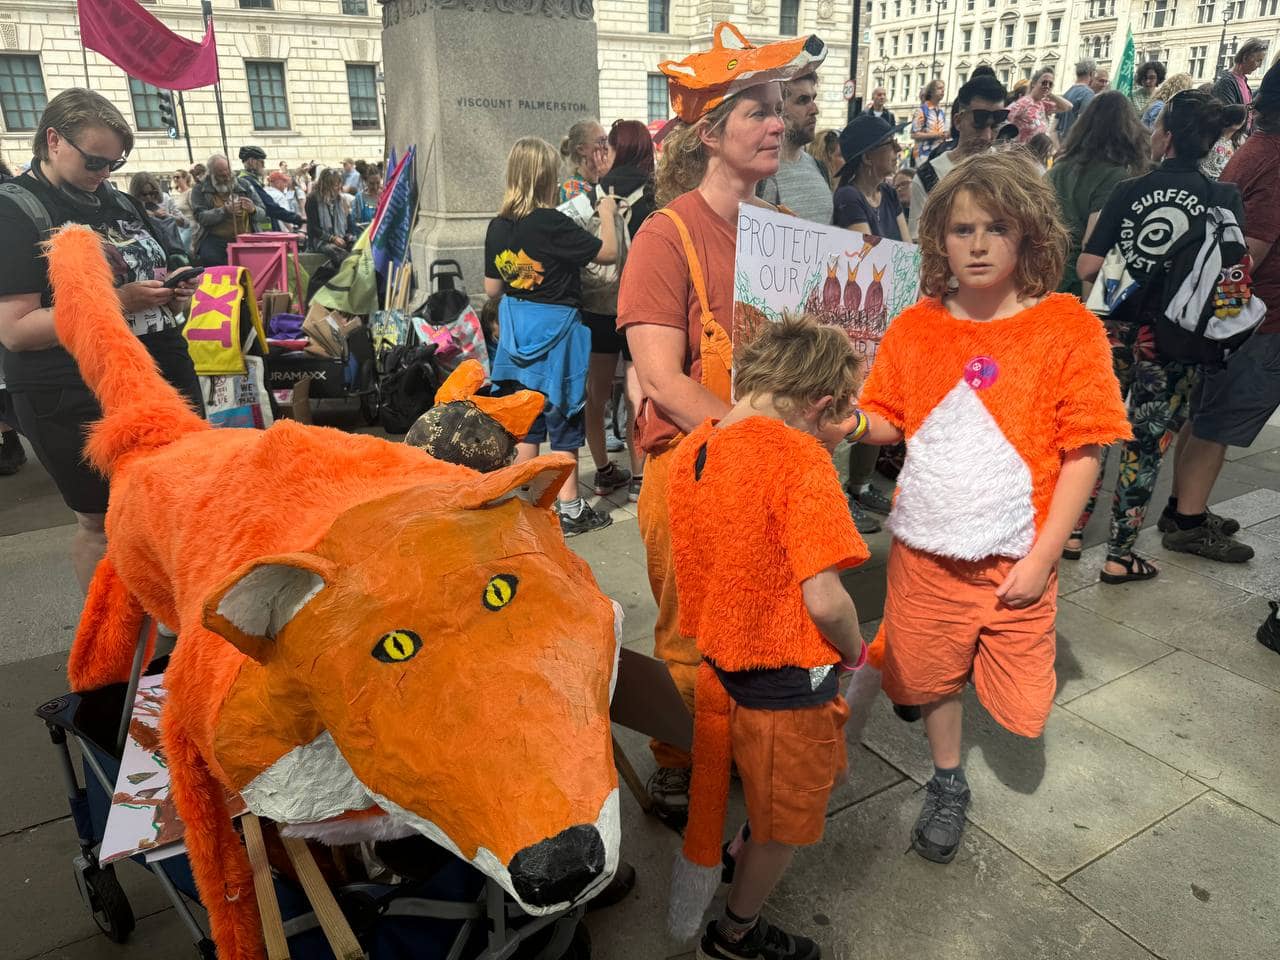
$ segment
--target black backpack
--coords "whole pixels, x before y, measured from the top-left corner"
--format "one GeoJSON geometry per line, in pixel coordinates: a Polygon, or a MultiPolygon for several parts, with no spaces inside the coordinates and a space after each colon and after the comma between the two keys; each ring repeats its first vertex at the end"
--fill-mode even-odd
{"type": "Polygon", "coordinates": [[[391,349],[384,362],[385,373],[380,382],[379,389],[380,406],[379,415],[380,423],[387,432],[393,434],[405,434],[419,417],[433,406],[435,395],[442,381],[433,358],[435,345],[402,344],[391,349]]]}

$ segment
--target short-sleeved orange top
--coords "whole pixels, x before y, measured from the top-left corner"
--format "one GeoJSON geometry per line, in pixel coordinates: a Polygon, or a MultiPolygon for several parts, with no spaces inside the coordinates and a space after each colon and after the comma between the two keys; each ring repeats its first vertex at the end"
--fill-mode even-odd
{"type": "Polygon", "coordinates": [[[861,407],[902,429],[908,445],[889,526],[896,538],[916,549],[965,561],[997,556],[1017,558],[1027,555],[1047,515],[1065,453],[1085,446],[1103,445],[1132,436],[1103,325],[1074,296],[1056,293],[1011,317],[983,322],[956,318],[936,299],[924,299],[898,316],[888,327],[860,396],[861,407]]]}
{"type": "Polygon", "coordinates": [[[805,608],[800,584],[828,568],[849,568],[864,562],[870,554],[856,530],[830,456],[815,438],[773,419],[757,415],[718,430],[710,419],[680,442],[671,464],[669,493],[670,529],[680,607],[680,631],[696,638],[700,652],[726,671],[791,667],[810,668],[838,663],[841,655],[823,638],[805,608]]]}

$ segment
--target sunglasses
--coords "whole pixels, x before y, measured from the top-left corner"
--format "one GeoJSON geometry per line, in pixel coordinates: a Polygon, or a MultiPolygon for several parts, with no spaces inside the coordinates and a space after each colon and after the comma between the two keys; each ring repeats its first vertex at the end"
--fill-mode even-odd
{"type": "Polygon", "coordinates": [[[86,171],[93,172],[99,172],[103,170],[114,172],[122,168],[127,162],[127,155],[115,160],[87,153],[82,149],[67,135],[59,133],[60,138],[70,145],[81,155],[86,171]]]}
{"type": "Polygon", "coordinates": [[[975,109],[968,111],[972,117],[974,128],[980,130],[998,128],[1007,122],[1010,113],[1008,109],[991,110],[985,109],[975,109]]]}

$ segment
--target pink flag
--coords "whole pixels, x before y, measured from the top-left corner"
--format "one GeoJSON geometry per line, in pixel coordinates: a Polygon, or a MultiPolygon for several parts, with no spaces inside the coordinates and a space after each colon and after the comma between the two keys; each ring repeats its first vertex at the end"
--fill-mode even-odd
{"type": "Polygon", "coordinates": [[[134,0],[79,0],[79,20],[83,45],[100,53],[131,76],[162,89],[185,90],[214,84],[219,80],[217,56],[212,20],[208,24],[203,41],[197,42],[175,34],[134,0]]]}

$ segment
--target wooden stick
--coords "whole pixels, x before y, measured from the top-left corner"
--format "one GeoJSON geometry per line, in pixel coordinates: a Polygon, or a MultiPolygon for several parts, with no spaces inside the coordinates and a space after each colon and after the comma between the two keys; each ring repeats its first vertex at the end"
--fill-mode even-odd
{"type": "Polygon", "coordinates": [[[612,741],[615,765],[619,773],[645,814],[651,814],[653,803],[637,773],[629,760],[622,747],[614,737],[612,741]]]}
{"type": "Polygon", "coordinates": [[[412,264],[406,261],[402,266],[401,270],[402,274],[401,282],[398,288],[399,300],[399,310],[406,311],[411,289],[412,269],[412,264]]]}
{"type": "Polygon", "coordinates": [[[331,949],[338,960],[364,960],[364,953],[319,869],[305,841],[299,838],[281,836],[282,841],[331,949]]]}
{"type": "Polygon", "coordinates": [[[255,893],[258,904],[268,960],[289,960],[289,950],[264,841],[261,824],[257,816],[250,813],[243,817],[242,824],[246,845],[251,866],[255,893]]]}
{"type": "Polygon", "coordinates": [[[393,263],[387,274],[387,279],[384,298],[383,311],[389,311],[392,307],[393,300],[395,293],[396,271],[393,263]]]}

